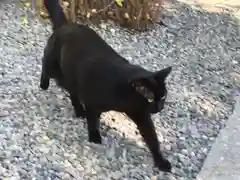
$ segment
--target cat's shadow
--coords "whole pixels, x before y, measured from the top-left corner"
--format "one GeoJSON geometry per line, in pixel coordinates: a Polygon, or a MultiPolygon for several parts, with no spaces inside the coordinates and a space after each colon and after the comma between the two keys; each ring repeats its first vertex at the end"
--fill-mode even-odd
{"type": "MultiPolygon", "coordinates": [[[[102,138],[102,144],[89,143],[88,140],[87,126],[86,119],[79,118],[75,118],[73,109],[69,100],[66,96],[56,101],[54,93],[56,97],[56,92],[51,92],[51,90],[45,93],[47,94],[47,100],[41,101],[46,105],[40,110],[45,112],[43,118],[47,119],[48,123],[44,125],[44,133],[51,139],[58,142],[59,149],[65,149],[68,153],[75,154],[75,156],[79,158],[79,162],[84,164],[88,161],[100,156],[102,158],[97,158],[99,162],[95,166],[102,166],[101,160],[106,159],[108,162],[103,166],[107,169],[112,169],[112,165],[118,170],[126,167],[131,169],[140,168],[145,171],[156,174],[161,172],[157,170],[154,166],[151,154],[142,139],[134,123],[125,117],[122,113],[112,112],[104,113],[101,117],[100,131],[102,138]]],[[[166,157],[166,159],[171,152],[162,151],[166,157]]]]}

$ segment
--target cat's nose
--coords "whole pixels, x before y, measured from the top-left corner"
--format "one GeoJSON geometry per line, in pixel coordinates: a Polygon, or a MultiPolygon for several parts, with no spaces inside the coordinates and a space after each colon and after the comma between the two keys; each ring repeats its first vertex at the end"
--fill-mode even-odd
{"type": "Polygon", "coordinates": [[[164,103],[160,103],[162,102],[158,103],[158,104],[157,107],[158,105],[158,110],[161,111],[164,107],[164,103]]]}

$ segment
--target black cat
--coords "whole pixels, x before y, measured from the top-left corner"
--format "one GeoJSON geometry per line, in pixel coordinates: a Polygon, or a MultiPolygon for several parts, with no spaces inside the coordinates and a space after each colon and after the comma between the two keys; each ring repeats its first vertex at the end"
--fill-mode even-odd
{"type": "MultiPolygon", "coordinates": [[[[171,67],[166,68],[156,72],[151,72],[146,70],[141,67],[131,64],[116,52],[93,30],[89,27],[68,22],[64,16],[59,16],[58,23],[53,25],[54,32],[49,39],[44,51],[44,56],[42,60],[42,70],[40,87],[45,90],[49,88],[49,82],[50,78],[55,79],[58,85],[69,92],[71,101],[77,117],[86,117],[88,126],[88,134],[90,142],[101,143],[101,138],[99,130],[99,118],[101,113],[106,111],[113,110],[126,113],[136,124],[143,138],[150,150],[153,156],[155,164],[161,171],[171,172],[171,164],[162,155],[156,133],[150,115],[158,112],[163,109],[165,100],[167,95],[167,91],[165,85],[165,80],[171,71],[171,67]]],[[[50,14],[51,20],[54,23],[53,16],[60,8],[57,0],[50,0],[46,6],[50,14]]]]}

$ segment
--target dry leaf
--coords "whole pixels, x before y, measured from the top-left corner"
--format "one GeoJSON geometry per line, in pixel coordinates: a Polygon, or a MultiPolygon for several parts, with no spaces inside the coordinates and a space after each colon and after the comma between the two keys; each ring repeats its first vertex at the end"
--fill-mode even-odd
{"type": "Polygon", "coordinates": [[[92,9],[92,13],[97,13],[97,10],[96,9],[92,9]]]}
{"type": "Polygon", "coordinates": [[[115,14],[111,11],[109,11],[108,14],[109,16],[113,16],[115,14]]]}
{"type": "Polygon", "coordinates": [[[88,19],[90,18],[91,14],[89,11],[86,16],[88,19]]]}
{"type": "Polygon", "coordinates": [[[124,14],[124,18],[129,19],[129,15],[130,14],[126,13],[124,14]]]}
{"type": "Polygon", "coordinates": [[[146,14],[147,19],[151,19],[149,14],[146,14]]]}
{"type": "Polygon", "coordinates": [[[63,6],[68,7],[69,6],[69,2],[65,1],[63,2],[63,6]]]}

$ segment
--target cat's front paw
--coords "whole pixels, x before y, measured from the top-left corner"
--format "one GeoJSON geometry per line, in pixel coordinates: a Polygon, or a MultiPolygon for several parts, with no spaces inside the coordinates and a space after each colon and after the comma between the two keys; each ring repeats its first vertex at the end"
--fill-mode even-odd
{"type": "Polygon", "coordinates": [[[168,160],[164,159],[163,160],[155,162],[155,164],[160,171],[169,172],[171,172],[172,168],[172,166],[170,162],[168,160]]]}
{"type": "Polygon", "coordinates": [[[100,133],[97,131],[89,133],[89,142],[96,143],[97,144],[101,144],[102,142],[100,133]]]}

